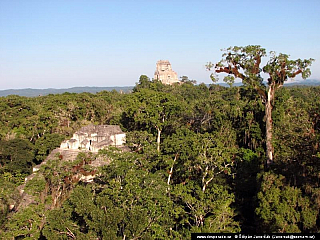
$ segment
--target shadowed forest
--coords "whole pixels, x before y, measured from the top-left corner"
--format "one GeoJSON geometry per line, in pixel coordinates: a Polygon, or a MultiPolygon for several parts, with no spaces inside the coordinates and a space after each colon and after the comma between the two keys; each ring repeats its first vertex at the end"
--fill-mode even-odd
{"type": "Polygon", "coordinates": [[[31,98],[15,96],[2,97],[0,103],[0,135],[1,139],[0,152],[0,236],[6,239],[74,239],[127,239],[171,238],[184,239],[189,238],[191,232],[242,232],[246,233],[265,232],[319,232],[320,191],[319,187],[320,87],[281,88],[276,93],[273,110],[273,132],[274,162],[266,168],[264,106],[257,92],[248,86],[227,88],[216,85],[195,85],[188,81],[181,85],[168,86],[142,76],[131,94],[121,94],[115,91],[109,92],[53,95],[31,98]],[[42,167],[36,177],[26,184],[25,191],[34,198],[29,204],[21,205],[23,201],[16,187],[24,183],[24,178],[32,172],[32,167],[42,162],[52,150],[60,146],[61,141],[72,136],[80,127],[90,123],[119,125],[127,134],[127,144],[131,151],[122,152],[113,147],[98,152],[99,157],[111,160],[110,164],[99,168],[93,183],[86,183],[76,180],[66,181],[76,175],[75,164],[89,172],[89,162],[98,156],[88,153],[81,153],[73,163],[58,157],[42,167]],[[160,142],[157,141],[160,132],[160,142]]]}

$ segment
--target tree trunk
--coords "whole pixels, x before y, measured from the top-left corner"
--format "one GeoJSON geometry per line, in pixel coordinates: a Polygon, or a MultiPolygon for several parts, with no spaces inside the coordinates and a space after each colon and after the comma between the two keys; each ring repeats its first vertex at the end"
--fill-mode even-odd
{"type": "Polygon", "coordinates": [[[213,178],[212,176],[209,180],[204,182],[203,186],[202,191],[205,192],[206,188],[208,185],[213,179],[213,178]]]}
{"type": "Polygon", "coordinates": [[[271,86],[270,84],[268,91],[267,100],[265,104],[265,110],[266,130],[266,152],[267,162],[266,160],[267,167],[272,163],[273,163],[273,152],[272,139],[272,104],[274,97],[275,92],[275,88],[273,84],[271,86]]]}
{"type": "Polygon", "coordinates": [[[214,176],[212,176],[209,180],[205,181],[206,175],[207,177],[209,170],[209,168],[210,167],[206,166],[205,172],[202,178],[202,182],[203,186],[202,191],[205,192],[206,188],[211,181],[213,180],[214,176]]]}
{"type": "Polygon", "coordinates": [[[160,128],[157,128],[158,132],[157,141],[157,150],[159,154],[160,152],[160,140],[161,132],[160,128]]]}
{"type": "Polygon", "coordinates": [[[170,170],[167,182],[167,185],[170,185],[170,180],[173,172],[173,168],[175,163],[177,159],[178,154],[176,154],[173,162],[170,170]]]}

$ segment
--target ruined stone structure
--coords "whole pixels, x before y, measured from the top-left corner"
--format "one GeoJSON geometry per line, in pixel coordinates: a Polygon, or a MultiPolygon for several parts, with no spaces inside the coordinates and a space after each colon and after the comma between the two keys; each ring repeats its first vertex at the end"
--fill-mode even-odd
{"type": "Polygon", "coordinates": [[[154,75],[154,79],[156,79],[160,81],[164,84],[166,84],[173,85],[171,84],[176,83],[180,82],[175,71],[172,70],[170,62],[167,60],[159,60],[156,65],[156,70],[154,75]]]}
{"type": "Polygon", "coordinates": [[[115,125],[89,125],[81,128],[80,130],[73,134],[73,136],[70,140],[66,140],[61,143],[60,148],[63,149],[68,149],[72,150],[79,149],[88,150],[93,152],[97,152],[101,149],[107,146],[114,146],[118,147],[123,145],[125,142],[125,137],[126,137],[125,133],[121,130],[119,126],[115,125]]]}

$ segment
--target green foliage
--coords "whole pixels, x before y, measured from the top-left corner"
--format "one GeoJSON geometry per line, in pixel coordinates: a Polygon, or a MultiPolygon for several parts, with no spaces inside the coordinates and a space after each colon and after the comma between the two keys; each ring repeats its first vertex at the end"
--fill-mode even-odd
{"type": "Polygon", "coordinates": [[[25,189],[26,192],[31,195],[40,195],[45,189],[46,182],[43,176],[39,175],[38,175],[33,178],[34,179],[29,180],[26,184],[25,189]]]}
{"type": "Polygon", "coordinates": [[[249,149],[241,148],[238,153],[238,156],[236,157],[235,176],[234,180],[233,191],[235,195],[235,204],[240,207],[237,207],[238,213],[237,219],[241,222],[241,228],[242,232],[246,232],[251,233],[256,231],[256,222],[255,215],[253,210],[256,206],[256,200],[257,190],[259,186],[257,182],[257,176],[263,168],[261,165],[261,160],[258,154],[249,149]]]}
{"type": "MultiPolygon", "coordinates": [[[[265,105],[261,100],[262,96],[258,89],[265,91],[260,75],[263,70],[271,72],[279,71],[271,66],[285,60],[288,67],[287,76],[296,69],[291,63],[307,68],[308,62],[299,61],[292,63],[286,56],[278,55],[268,63],[270,68],[261,69],[254,66],[257,61],[254,56],[265,56],[265,51],[258,46],[229,48],[223,57],[227,63],[231,58],[243,63],[246,70],[238,74],[246,74],[245,86],[228,88],[213,85],[208,88],[205,84],[195,85],[186,78],[184,84],[169,86],[142,75],[132,94],[113,92],[49,95],[44,97],[28,98],[13,96],[1,98],[0,105],[0,221],[0,236],[5,239],[19,238],[46,239],[189,239],[192,232],[319,232],[320,188],[319,184],[320,88],[282,88],[277,91],[272,105],[274,162],[268,169],[264,169],[266,138],[265,105]],[[54,148],[58,147],[63,139],[68,138],[80,127],[89,123],[102,124],[120,124],[126,131],[127,145],[131,151],[125,152],[113,147],[101,150],[97,157],[89,153],[81,153],[74,162],[59,154],[40,168],[25,185],[25,192],[33,202],[26,207],[18,207],[19,203],[25,203],[16,188],[30,172],[33,165],[41,163],[54,148]],[[93,182],[85,183],[80,181],[81,174],[96,174],[93,182]],[[89,164],[97,158],[109,164],[99,169],[89,164]]],[[[230,73],[226,80],[232,85],[235,75],[230,73]]],[[[216,66],[222,67],[225,61],[216,66]]]]}
{"type": "Polygon", "coordinates": [[[183,76],[179,78],[181,78],[181,80],[179,80],[183,83],[195,84],[198,82],[195,80],[191,80],[187,77],[189,76],[183,76]]]}
{"type": "Polygon", "coordinates": [[[5,141],[1,141],[0,144],[0,167],[1,165],[5,172],[6,171],[13,173],[17,172],[24,173],[30,173],[31,171],[31,167],[33,163],[34,155],[33,145],[28,141],[23,139],[12,139],[14,140],[5,141]]]}
{"type": "Polygon", "coordinates": [[[35,144],[36,156],[36,158],[35,163],[39,164],[40,163],[45,160],[45,159],[49,154],[51,151],[60,146],[61,142],[64,140],[64,136],[55,133],[53,134],[46,134],[37,140],[35,144]]]}
{"type": "Polygon", "coordinates": [[[235,214],[233,210],[230,206],[234,200],[234,196],[228,193],[223,186],[215,184],[208,188],[206,192],[203,192],[200,186],[190,183],[186,184],[177,184],[172,192],[173,197],[177,203],[181,206],[179,213],[182,226],[186,228],[190,227],[190,232],[238,232],[240,229],[238,223],[233,219],[235,214]]]}
{"type": "Polygon", "coordinates": [[[266,173],[262,175],[261,190],[258,194],[259,205],[256,211],[257,215],[262,219],[262,231],[271,232],[299,232],[309,230],[309,231],[315,228],[317,219],[318,211],[315,207],[310,204],[310,199],[302,194],[301,190],[295,187],[286,186],[284,182],[284,176],[278,175],[271,173],[266,173]]]}
{"type": "Polygon", "coordinates": [[[32,205],[13,215],[7,223],[3,233],[0,232],[0,236],[4,239],[14,239],[18,238],[29,239],[39,239],[41,233],[40,231],[43,223],[44,215],[44,211],[43,206],[39,205],[32,205]]]}
{"type": "Polygon", "coordinates": [[[153,135],[149,133],[146,131],[131,131],[133,132],[128,132],[126,135],[126,144],[132,151],[139,152],[145,152],[149,150],[155,149],[154,144],[155,143],[153,135]]]}
{"type": "Polygon", "coordinates": [[[145,75],[141,75],[139,79],[139,81],[133,89],[133,93],[138,92],[143,89],[148,89],[156,91],[162,91],[168,87],[164,85],[157,79],[153,79],[152,81],[145,75]]]}
{"type": "Polygon", "coordinates": [[[278,86],[280,86],[289,78],[293,78],[297,75],[301,73],[303,79],[305,79],[311,75],[310,66],[314,60],[313,58],[303,60],[299,59],[295,60],[290,60],[289,55],[280,53],[278,56],[275,52],[270,52],[271,57],[267,64],[263,68],[263,72],[268,73],[269,75],[268,84],[270,85],[274,83],[278,86]]]}
{"type": "Polygon", "coordinates": [[[151,236],[158,238],[168,238],[170,222],[170,212],[172,208],[172,203],[166,193],[166,185],[161,179],[161,175],[152,173],[145,170],[135,163],[135,154],[120,154],[111,150],[108,154],[113,160],[111,164],[105,167],[98,181],[104,184],[99,186],[98,191],[93,191],[91,187],[77,187],[61,209],[62,215],[71,225],[59,225],[60,220],[50,216],[56,212],[50,213],[48,217],[49,221],[44,230],[44,235],[49,238],[59,232],[63,231],[67,227],[77,236],[84,234],[109,239],[121,239],[125,236],[129,238],[135,238],[150,239],[151,236]],[[73,226],[79,226],[77,229],[73,226]]]}
{"type": "Polygon", "coordinates": [[[231,88],[233,85],[235,80],[234,76],[229,75],[225,77],[224,80],[231,88]]]}
{"type": "MultiPolygon", "coordinates": [[[[8,172],[6,172],[0,175],[0,230],[1,228],[2,230],[2,225],[6,222],[6,218],[10,211],[10,205],[15,205],[20,199],[20,197],[17,190],[16,191],[17,184],[20,181],[17,181],[17,177],[8,172]]],[[[0,237],[1,235],[1,230],[0,231],[0,237]]]]}

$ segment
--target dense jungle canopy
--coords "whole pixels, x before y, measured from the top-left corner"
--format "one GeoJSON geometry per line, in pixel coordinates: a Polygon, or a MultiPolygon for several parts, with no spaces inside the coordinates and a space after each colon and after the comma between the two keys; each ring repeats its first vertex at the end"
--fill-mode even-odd
{"type": "Polygon", "coordinates": [[[187,79],[182,85],[164,85],[157,81],[151,81],[142,74],[132,93],[121,94],[115,91],[103,91],[96,94],[86,93],[68,93],[28,98],[14,95],[0,98],[0,238],[11,239],[189,239],[191,232],[234,232],[253,233],[276,232],[296,232],[311,233],[318,232],[320,227],[320,178],[319,174],[320,160],[320,87],[282,87],[275,92],[272,115],[273,127],[272,143],[274,154],[273,162],[266,168],[265,106],[255,88],[249,85],[226,88],[214,84],[208,87],[204,84],[196,85],[187,79]],[[47,162],[25,186],[24,191],[32,198],[28,204],[21,204],[27,200],[22,198],[17,187],[24,183],[24,178],[32,173],[32,167],[43,162],[51,151],[81,127],[90,123],[120,125],[127,135],[127,145],[131,151],[123,152],[111,147],[101,151],[97,155],[82,152],[73,163],[57,155],[55,159],[47,162]],[[74,178],[78,173],[93,170],[88,164],[97,157],[110,160],[110,164],[98,168],[93,182],[87,183],[74,178]]]}

